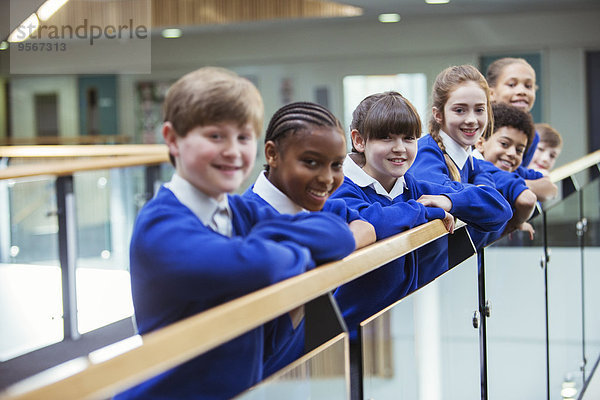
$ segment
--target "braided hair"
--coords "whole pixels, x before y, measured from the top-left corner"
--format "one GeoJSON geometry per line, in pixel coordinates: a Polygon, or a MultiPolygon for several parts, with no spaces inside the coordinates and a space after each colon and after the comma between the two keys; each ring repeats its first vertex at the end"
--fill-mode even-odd
{"type": "MultiPolygon", "coordinates": [[[[310,129],[310,126],[330,127],[336,129],[345,138],[343,129],[339,120],[326,108],[318,104],[310,102],[296,102],[285,105],[275,112],[270,121],[265,134],[265,142],[272,141],[278,146],[283,146],[282,141],[287,137],[302,131],[310,129]]],[[[265,164],[265,170],[269,171],[269,166],[265,164]]]]}
{"type": "MultiPolygon", "coordinates": [[[[471,81],[477,83],[481,89],[485,92],[487,101],[486,108],[488,119],[488,123],[486,129],[483,133],[482,137],[486,139],[493,133],[493,117],[488,83],[478,69],[471,65],[449,66],[437,76],[432,88],[432,107],[436,108],[442,114],[442,118],[445,119],[444,108],[451,94],[458,86],[471,81]]],[[[439,133],[441,129],[441,125],[432,114],[429,124],[429,133],[444,153],[444,157],[452,179],[456,181],[460,181],[460,172],[455,164],[447,153],[439,133]]]]}

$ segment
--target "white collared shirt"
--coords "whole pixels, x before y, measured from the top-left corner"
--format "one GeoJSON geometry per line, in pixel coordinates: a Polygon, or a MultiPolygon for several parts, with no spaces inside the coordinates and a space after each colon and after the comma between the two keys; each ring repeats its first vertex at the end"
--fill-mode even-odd
{"type": "Polygon", "coordinates": [[[269,204],[277,211],[281,214],[288,214],[292,215],[301,212],[309,212],[295,203],[291,199],[268,180],[266,176],[266,171],[262,171],[255,182],[253,188],[253,192],[259,196],[269,204]]]}
{"type": "Polygon", "coordinates": [[[472,152],[472,156],[477,159],[481,160],[485,160],[484,156],[478,151],[480,150],[474,149],[472,152]]]}
{"type": "Polygon", "coordinates": [[[468,158],[471,164],[471,167],[474,168],[473,161],[471,146],[467,151],[462,147],[453,139],[449,135],[444,132],[440,130],[439,133],[447,153],[450,157],[453,160],[460,170],[462,170],[468,158]]]}
{"type": "Polygon", "coordinates": [[[406,185],[405,180],[403,176],[397,179],[391,191],[389,192],[374,178],[368,174],[348,155],[347,155],[344,161],[343,166],[344,175],[350,179],[356,184],[361,187],[371,187],[376,193],[385,197],[390,200],[393,200],[397,197],[402,194],[406,185]]]}
{"type": "Polygon", "coordinates": [[[232,235],[232,212],[229,206],[227,196],[220,202],[209,196],[199,190],[186,180],[181,177],[176,173],[174,173],[171,180],[163,185],[170,190],[182,204],[189,208],[200,220],[205,225],[211,227],[215,213],[218,213],[220,209],[226,210],[227,220],[225,226],[221,229],[219,229],[219,233],[231,237],[232,235]]]}

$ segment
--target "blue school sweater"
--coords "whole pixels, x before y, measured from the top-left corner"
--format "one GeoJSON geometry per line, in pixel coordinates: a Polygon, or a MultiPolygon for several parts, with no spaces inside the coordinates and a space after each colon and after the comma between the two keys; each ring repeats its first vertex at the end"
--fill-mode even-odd
{"type": "MultiPolygon", "coordinates": [[[[377,193],[371,186],[361,187],[346,176],[341,187],[331,197],[344,199],[350,207],[358,210],[361,216],[374,226],[379,240],[412,228],[434,219],[444,219],[445,211],[434,207],[426,207],[415,201],[424,194],[445,195],[451,200],[453,205],[450,213],[483,229],[499,229],[503,224],[502,220],[507,214],[507,210],[503,203],[490,201],[498,196],[495,190],[485,194],[491,197],[489,203],[499,206],[490,213],[490,218],[481,215],[488,211],[479,207],[483,202],[477,202],[477,192],[461,185],[445,186],[416,179],[409,171],[404,176],[405,188],[402,194],[392,200],[377,193]]],[[[351,339],[356,341],[356,330],[359,323],[368,317],[407,295],[418,287],[420,281],[438,273],[439,267],[432,264],[420,265],[417,254],[414,252],[389,263],[337,289],[334,294],[350,330],[351,339]],[[367,292],[369,297],[364,297],[367,292]]]]}
{"type": "Polygon", "coordinates": [[[473,192],[472,199],[473,206],[477,207],[480,219],[493,221],[497,223],[485,228],[469,224],[469,232],[477,249],[485,245],[486,232],[502,232],[508,221],[512,216],[512,210],[506,199],[496,190],[493,178],[489,173],[482,170],[481,165],[482,160],[472,159],[473,165],[468,160],[460,171],[461,182],[452,181],[450,173],[445,161],[444,154],[434,139],[428,134],[418,140],[418,151],[415,161],[409,171],[413,173],[416,178],[454,187],[459,187],[469,184],[477,186],[470,186],[473,192]],[[498,214],[498,210],[504,211],[498,214]]]}
{"type": "MultiPolygon", "coordinates": [[[[490,162],[485,160],[479,160],[479,164],[482,171],[489,173],[492,177],[497,190],[504,196],[514,211],[514,205],[517,198],[523,191],[528,189],[524,178],[518,173],[516,171],[511,173],[498,168],[490,162]]],[[[523,168],[526,173],[527,169],[523,168]]]]}
{"type": "MultiPolygon", "coordinates": [[[[163,186],[154,198],[145,205],[137,217],[132,236],[130,251],[130,268],[135,315],[139,333],[143,334],[160,328],[266,286],[304,272],[318,264],[343,257],[354,250],[354,239],[346,224],[337,217],[326,213],[318,213],[299,216],[284,216],[244,200],[239,196],[228,196],[229,203],[232,213],[233,237],[229,238],[213,231],[203,224],[193,212],[181,203],[171,191],[163,186]]],[[[262,379],[263,330],[261,326],[116,396],[117,399],[220,399],[233,397],[262,379]]]]}
{"type": "Polygon", "coordinates": [[[540,137],[537,131],[535,131],[534,139],[533,139],[532,143],[525,154],[522,161],[521,166],[524,167],[528,167],[530,163],[537,148],[538,142],[539,144],[540,137]]]}
{"type": "MultiPolygon", "coordinates": [[[[266,378],[297,359],[304,354],[304,343],[305,341],[304,318],[295,329],[290,318],[289,314],[285,314],[265,324],[265,345],[263,375],[266,378]]],[[[357,211],[347,207],[345,201],[338,199],[328,199],[325,203],[322,211],[335,214],[348,223],[361,218],[357,211]]],[[[244,192],[243,197],[249,201],[256,202],[259,206],[271,208],[275,211],[274,207],[254,191],[254,184],[244,192]]]]}
{"type": "Polygon", "coordinates": [[[521,166],[519,166],[514,172],[524,179],[529,180],[536,180],[544,177],[544,176],[541,172],[521,166]]]}

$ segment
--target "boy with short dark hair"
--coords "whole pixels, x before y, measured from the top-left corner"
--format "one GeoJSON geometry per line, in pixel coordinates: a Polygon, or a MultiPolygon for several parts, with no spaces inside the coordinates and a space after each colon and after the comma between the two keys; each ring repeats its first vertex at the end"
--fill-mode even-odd
{"type": "MultiPolygon", "coordinates": [[[[262,126],[263,106],[260,94],[251,82],[226,69],[206,67],[187,74],[174,84],[168,92],[164,106],[163,135],[176,170],[171,181],[161,187],[155,197],[144,206],[137,217],[131,241],[130,268],[136,320],[140,335],[155,330],[271,284],[301,273],[321,263],[344,257],[355,249],[355,241],[345,221],[333,214],[318,213],[289,216],[255,206],[238,196],[227,194],[237,189],[250,173],[255,162],[257,137],[262,126]]],[[[262,379],[263,327],[260,326],[204,354],[155,377],[117,396],[118,399],[151,398],[204,399],[231,398],[262,379]]]]}
{"type": "Polygon", "coordinates": [[[492,105],[494,120],[494,130],[492,135],[486,139],[480,138],[476,145],[477,151],[474,155],[484,159],[489,163],[482,163],[482,168],[491,173],[498,190],[502,192],[513,208],[513,218],[509,222],[505,231],[509,232],[516,228],[528,231],[533,238],[533,229],[529,224],[522,225],[531,215],[534,209],[536,201],[544,201],[556,195],[557,188],[550,180],[538,172],[521,166],[522,160],[535,136],[535,130],[532,118],[529,113],[518,108],[504,103],[496,103],[492,105]]]}

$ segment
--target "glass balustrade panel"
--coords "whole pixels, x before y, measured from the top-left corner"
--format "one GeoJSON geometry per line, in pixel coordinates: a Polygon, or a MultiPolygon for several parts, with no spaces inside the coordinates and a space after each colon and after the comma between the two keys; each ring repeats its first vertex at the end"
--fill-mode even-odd
{"type": "Polygon", "coordinates": [[[543,398],[546,386],[546,348],[544,271],[540,265],[544,252],[542,242],[543,235],[542,214],[529,221],[535,230],[535,235],[533,240],[524,232],[516,232],[504,237],[485,249],[485,290],[490,312],[487,322],[487,360],[488,396],[490,400],[516,398],[530,399],[543,398]]]}
{"type": "Polygon", "coordinates": [[[547,234],[549,257],[547,274],[548,280],[549,357],[549,369],[550,377],[549,381],[550,399],[562,400],[561,391],[566,387],[573,385],[580,391],[582,384],[582,375],[581,368],[583,359],[582,324],[582,255],[580,247],[580,239],[577,234],[577,226],[580,216],[581,192],[573,192],[546,211],[547,234]]]}
{"type": "Polygon", "coordinates": [[[133,225],[140,201],[144,196],[144,167],[135,167],[82,172],[74,175],[74,189],[76,209],[77,235],[77,263],[76,276],[78,312],[78,329],[80,333],[85,333],[133,315],[129,270],[129,243],[133,225]]]}
{"type": "Polygon", "coordinates": [[[362,323],[363,355],[363,383],[365,399],[425,399],[480,398],[479,330],[473,327],[473,318],[478,308],[477,260],[475,255],[463,262],[413,293],[362,323]]]}
{"type": "Polygon", "coordinates": [[[583,189],[583,214],[586,220],[586,224],[583,239],[583,263],[584,267],[583,271],[584,275],[583,283],[584,297],[584,314],[585,352],[586,364],[585,369],[587,380],[593,367],[600,356],[600,314],[597,309],[600,304],[600,265],[598,261],[600,258],[600,179],[597,179],[583,189]]]}
{"type": "Polygon", "coordinates": [[[0,361],[4,361],[62,340],[63,334],[61,278],[58,255],[58,226],[56,214],[55,178],[31,178],[16,180],[0,180],[0,313],[2,320],[0,327],[0,361]]]}
{"type": "Polygon", "coordinates": [[[348,337],[344,332],[273,375],[254,387],[235,398],[239,400],[278,400],[282,399],[291,400],[347,400],[349,396],[349,370],[348,337]]]}

